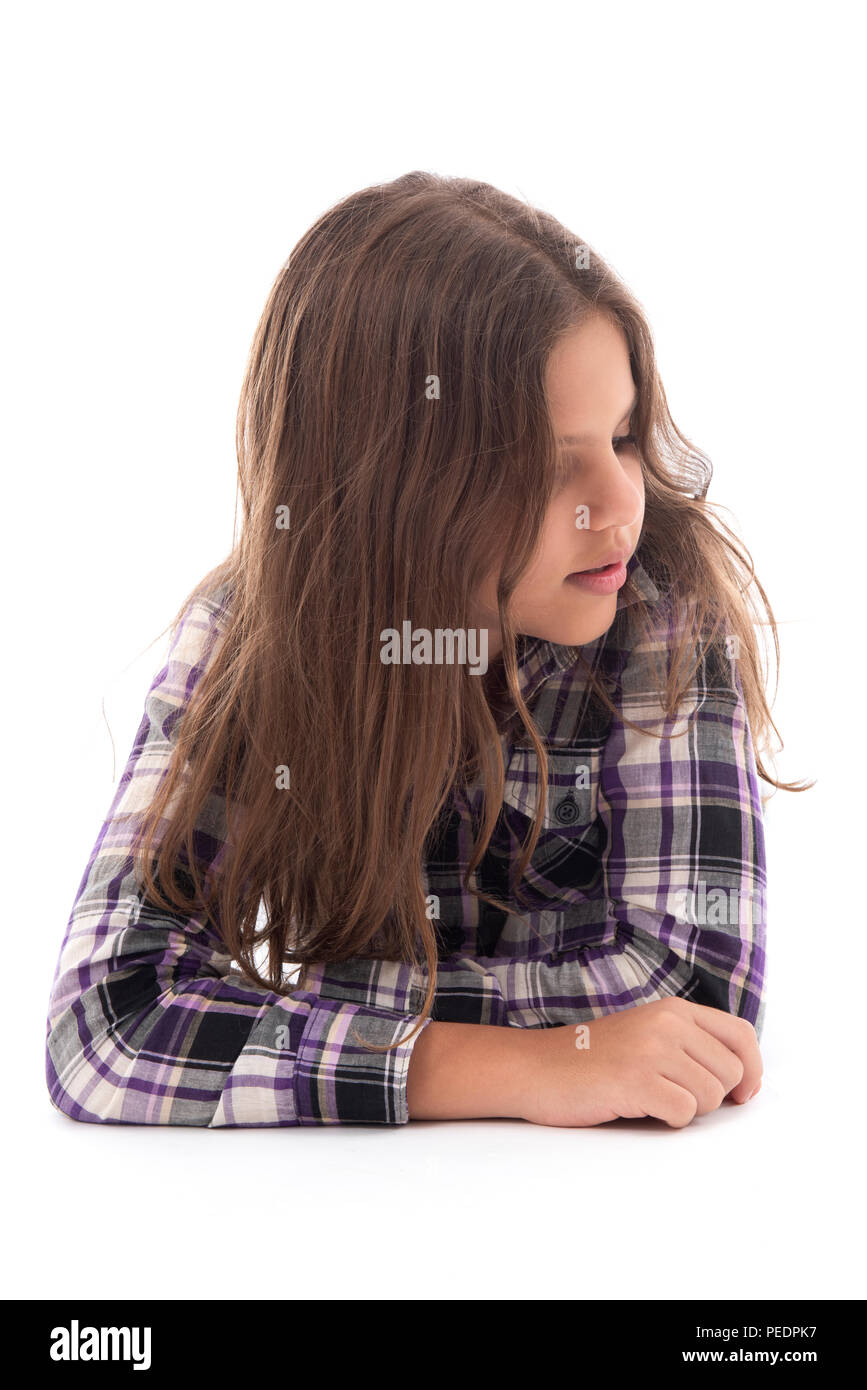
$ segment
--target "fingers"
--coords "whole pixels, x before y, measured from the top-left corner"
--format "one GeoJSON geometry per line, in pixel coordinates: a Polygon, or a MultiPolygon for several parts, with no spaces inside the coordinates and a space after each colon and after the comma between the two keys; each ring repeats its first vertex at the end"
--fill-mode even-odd
{"type": "Polygon", "coordinates": [[[745,1072],[744,1063],[740,1055],[729,1046],[707,1030],[698,1027],[688,1030],[687,1040],[682,1044],[685,1054],[702,1067],[719,1082],[722,1090],[719,1102],[742,1083],[745,1072]]]}
{"type": "Polygon", "coordinates": [[[703,1115],[720,1107],[726,1093],[724,1084],[715,1073],[683,1051],[678,1051],[670,1060],[660,1075],[689,1092],[694,1101],[694,1115],[703,1115]]]}
{"type": "Polygon", "coordinates": [[[696,1098],[692,1091],[667,1077],[658,1075],[649,1089],[645,1099],[646,1114],[658,1118],[674,1128],[682,1128],[689,1124],[695,1117],[698,1111],[696,1098]]]}
{"type": "Polygon", "coordinates": [[[743,1067],[742,1077],[728,1094],[738,1103],[743,1103],[755,1093],[760,1086],[763,1073],[763,1065],[754,1026],[745,1019],[711,1007],[700,1005],[691,1005],[696,1012],[693,1017],[696,1027],[716,1038],[741,1060],[743,1067]]]}

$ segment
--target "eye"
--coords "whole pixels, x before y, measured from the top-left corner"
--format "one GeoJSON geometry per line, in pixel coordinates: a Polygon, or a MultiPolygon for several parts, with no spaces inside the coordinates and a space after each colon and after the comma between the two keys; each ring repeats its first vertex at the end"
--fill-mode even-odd
{"type": "MultiPolygon", "coordinates": [[[[572,474],[580,468],[580,462],[574,451],[566,451],[559,456],[555,477],[555,491],[562,491],[572,474]]],[[[638,440],[636,434],[631,433],[612,437],[612,445],[617,454],[638,447],[638,440]]]]}

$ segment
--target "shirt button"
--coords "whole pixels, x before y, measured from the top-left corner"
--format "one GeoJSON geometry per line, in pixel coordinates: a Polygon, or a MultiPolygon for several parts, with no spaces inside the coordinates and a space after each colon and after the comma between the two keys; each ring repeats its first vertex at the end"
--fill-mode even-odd
{"type": "Polygon", "coordinates": [[[579,810],[576,800],[570,796],[568,796],[559,802],[556,808],[555,813],[556,818],[559,823],[565,825],[573,824],[578,818],[579,810]]]}

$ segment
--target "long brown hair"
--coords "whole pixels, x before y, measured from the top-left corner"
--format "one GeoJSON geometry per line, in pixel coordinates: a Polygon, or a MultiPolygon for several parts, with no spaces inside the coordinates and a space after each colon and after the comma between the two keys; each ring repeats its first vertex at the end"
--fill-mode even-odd
{"type": "MultiPolygon", "coordinates": [[[[540,807],[517,870],[522,875],[538,839],[547,787],[546,754],[517,682],[517,634],[510,620],[509,598],[533,554],[557,475],[558,453],[546,402],[545,365],[559,338],[593,312],[606,314],[625,334],[638,396],[632,427],[643,463],[646,498],[640,560],[662,591],[676,595],[688,619],[660,683],[664,707],[673,711],[708,646],[723,633],[739,640],[739,671],[761,777],[779,788],[805,789],[770,776],[760,757],[773,725],[765,694],[765,661],[753,624],[763,621],[780,656],[774,615],[747,553],[706,501],[711,464],[673,424],[656,368],[651,334],[638,303],[593,248],[550,216],[482,182],[415,172],[353,194],[326,211],[297,244],[274,282],[255,333],[238,408],[236,441],[243,520],[233,551],[186,599],[173,624],[200,594],[228,592],[225,633],[183,713],[171,762],[136,835],[137,866],[148,896],[165,908],[206,913],[244,973],[260,985],[285,993],[284,965],[364,956],[413,961],[429,973],[422,1020],[429,1016],[436,984],[437,942],[427,911],[422,872],[426,838],[454,786],[470,774],[484,785],[484,817],[469,874],[486,850],[504,794],[501,730],[488,699],[488,686],[463,663],[383,665],[380,634],[410,618],[413,627],[468,629],[472,598],[496,553],[504,557],[498,591],[502,685],[540,760],[540,807]],[[228,850],[203,883],[193,850],[196,822],[215,793],[225,809],[228,850]],[[259,974],[253,951],[267,942],[268,975],[259,974]]],[[[639,601],[632,618],[648,621],[639,601]]]]}

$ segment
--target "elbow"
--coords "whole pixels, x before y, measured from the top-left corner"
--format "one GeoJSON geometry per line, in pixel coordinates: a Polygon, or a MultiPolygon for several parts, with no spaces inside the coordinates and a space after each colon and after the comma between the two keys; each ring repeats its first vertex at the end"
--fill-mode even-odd
{"type": "Polygon", "coordinates": [[[99,1111],[100,1085],[98,1075],[90,1069],[91,1084],[86,1086],[85,1077],[87,1069],[84,1051],[77,1036],[76,1021],[70,1009],[53,1022],[48,1024],[45,1053],[45,1074],[49,1097],[52,1106],[70,1119],[88,1123],[110,1123],[109,1115],[99,1111]]]}

